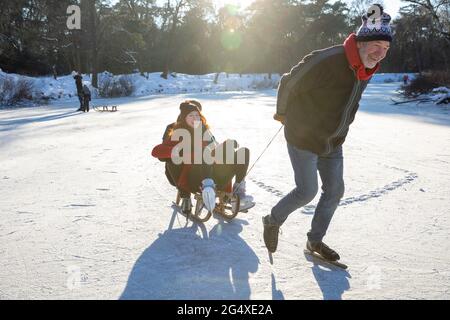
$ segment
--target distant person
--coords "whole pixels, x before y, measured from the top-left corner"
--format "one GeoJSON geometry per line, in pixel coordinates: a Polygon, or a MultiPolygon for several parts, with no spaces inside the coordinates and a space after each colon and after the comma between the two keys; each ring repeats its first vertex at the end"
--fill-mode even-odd
{"type": "Polygon", "coordinates": [[[78,110],[76,111],[84,111],[83,108],[83,91],[82,78],[81,73],[73,71],[72,74],[75,81],[77,92],[78,97],[80,104],[80,106],[78,110]]]}
{"type": "Polygon", "coordinates": [[[83,99],[83,112],[89,112],[89,103],[91,100],[91,92],[88,86],[87,85],[83,85],[83,91],[82,89],[83,99]]]}
{"type": "Polygon", "coordinates": [[[56,65],[53,65],[52,67],[52,71],[54,79],[55,80],[57,80],[57,72],[56,65]]]}
{"type": "Polygon", "coordinates": [[[391,18],[383,9],[381,5],[375,4],[362,16],[362,25],[356,34],[351,34],[343,44],[315,51],[308,55],[288,73],[283,75],[279,83],[275,119],[283,123],[288,152],[293,169],[296,187],[273,207],[270,214],[263,218],[263,238],[269,252],[275,252],[277,248],[279,229],[291,213],[311,202],[318,192],[318,170],[322,183],[322,193],[314,214],[310,230],[307,235],[306,249],[322,256],[326,260],[335,261],[340,259],[338,253],[322,242],[337,207],[344,194],[343,161],[342,147],[359,106],[359,102],[366,87],[373,74],[378,70],[390,47],[392,36],[390,24],[391,18]],[[374,16],[374,5],[379,7],[380,16],[374,16]]]}
{"type": "Polygon", "coordinates": [[[405,85],[407,85],[409,80],[409,77],[406,73],[403,77],[404,86],[405,85]]]}

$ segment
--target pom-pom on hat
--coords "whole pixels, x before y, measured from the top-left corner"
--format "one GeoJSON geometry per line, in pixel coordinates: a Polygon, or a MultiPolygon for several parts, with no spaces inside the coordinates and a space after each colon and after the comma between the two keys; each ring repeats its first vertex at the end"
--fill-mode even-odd
{"type": "Polygon", "coordinates": [[[392,37],[392,31],[390,26],[391,16],[384,11],[383,7],[379,4],[374,4],[369,8],[367,13],[362,16],[362,24],[358,31],[356,35],[356,40],[362,42],[382,40],[391,42],[393,38],[392,37]]]}

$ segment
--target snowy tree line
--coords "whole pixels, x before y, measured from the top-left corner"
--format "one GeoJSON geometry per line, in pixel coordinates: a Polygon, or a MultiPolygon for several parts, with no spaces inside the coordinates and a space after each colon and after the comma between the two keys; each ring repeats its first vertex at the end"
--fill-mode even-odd
{"type": "MultiPolygon", "coordinates": [[[[245,10],[234,7],[214,8],[212,0],[122,0],[112,3],[107,0],[2,0],[0,20],[0,67],[3,71],[32,75],[55,74],[66,74],[73,70],[93,74],[92,83],[96,84],[96,73],[104,70],[122,74],[138,70],[144,75],[148,72],[162,71],[162,76],[166,77],[170,71],[192,74],[199,74],[219,72],[246,73],[283,73],[310,51],[342,43],[348,34],[360,26],[362,13],[373,1],[360,0],[331,2],[327,0],[256,0],[245,10]],[[70,30],[67,26],[67,9],[72,4],[81,8],[81,29],[70,30]]],[[[383,72],[417,72],[429,70],[450,70],[449,54],[450,50],[449,0],[419,0],[415,1],[404,1],[400,16],[394,21],[395,39],[388,57],[383,64],[383,72]]]]}

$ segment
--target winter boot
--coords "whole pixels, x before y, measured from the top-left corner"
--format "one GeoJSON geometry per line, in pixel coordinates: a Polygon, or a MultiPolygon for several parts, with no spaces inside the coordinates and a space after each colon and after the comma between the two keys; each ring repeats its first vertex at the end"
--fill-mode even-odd
{"type": "Polygon", "coordinates": [[[268,215],[262,218],[263,222],[264,229],[263,236],[265,244],[267,248],[270,253],[274,253],[276,251],[278,243],[278,238],[280,227],[280,226],[274,223],[272,218],[271,215],[268,215]]]}
{"type": "Polygon", "coordinates": [[[182,198],[181,201],[181,209],[183,213],[188,215],[192,213],[192,205],[191,198],[189,197],[187,198],[182,198]]]}
{"type": "Polygon", "coordinates": [[[306,246],[309,251],[314,252],[315,252],[320,255],[325,259],[331,261],[336,261],[340,259],[340,256],[332,249],[328,247],[325,243],[321,242],[312,242],[308,240],[306,246]]]}
{"type": "Polygon", "coordinates": [[[202,198],[204,205],[209,212],[213,212],[214,209],[216,205],[216,197],[215,184],[213,180],[209,178],[207,178],[202,181],[202,198]]]}
{"type": "Polygon", "coordinates": [[[252,208],[255,204],[254,200],[252,196],[246,194],[246,184],[245,180],[244,180],[239,183],[235,182],[233,186],[233,193],[239,196],[240,202],[240,204],[239,211],[243,211],[252,208]]]}

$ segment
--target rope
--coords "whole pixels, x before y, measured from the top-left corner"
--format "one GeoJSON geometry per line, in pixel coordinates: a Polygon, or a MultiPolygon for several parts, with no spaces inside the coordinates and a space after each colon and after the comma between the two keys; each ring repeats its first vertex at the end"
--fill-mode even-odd
{"type": "Polygon", "coordinates": [[[265,148],[249,169],[241,182],[237,184],[237,186],[233,192],[233,196],[234,195],[237,189],[238,189],[242,182],[244,182],[246,177],[247,177],[256,164],[267,150],[269,147],[273,142],[281,130],[284,126],[284,123],[278,130],[265,148]]]}
{"type": "MultiPolygon", "coordinates": [[[[245,175],[243,179],[240,183],[238,183],[236,188],[234,189],[232,194],[234,195],[241,184],[241,183],[245,181],[245,179],[249,174],[256,164],[264,154],[273,142],[277,136],[284,126],[284,123],[278,130],[261,153],[259,156],[252,165],[245,175]]],[[[173,181],[175,181],[170,171],[171,170],[168,170],[170,175],[171,176],[173,181]]],[[[212,136],[214,140],[215,142],[215,140],[214,136],[212,136]]]]}

